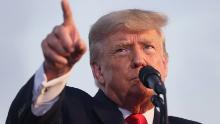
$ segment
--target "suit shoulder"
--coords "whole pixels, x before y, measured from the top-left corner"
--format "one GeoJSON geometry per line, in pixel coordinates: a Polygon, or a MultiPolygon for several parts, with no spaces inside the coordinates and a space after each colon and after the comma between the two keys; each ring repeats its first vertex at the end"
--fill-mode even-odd
{"type": "Polygon", "coordinates": [[[170,124],[203,124],[201,123],[194,121],[182,118],[178,117],[170,116],[168,117],[169,119],[170,124]]]}
{"type": "Polygon", "coordinates": [[[65,89],[64,89],[62,94],[64,95],[65,99],[67,99],[69,101],[79,101],[88,103],[92,101],[93,100],[93,96],[92,98],[89,94],[82,90],[77,88],[66,86],[65,89]]]}
{"type": "Polygon", "coordinates": [[[85,97],[92,98],[89,94],[82,90],[74,87],[66,86],[64,90],[65,90],[65,95],[69,96],[80,97],[85,97]]]}

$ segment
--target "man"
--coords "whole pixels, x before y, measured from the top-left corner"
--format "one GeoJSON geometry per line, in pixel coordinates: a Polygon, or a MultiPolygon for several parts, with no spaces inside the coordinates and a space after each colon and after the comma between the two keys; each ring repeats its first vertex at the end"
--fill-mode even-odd
{"type": "MultiPolygon", "coordinates": [[[[155,108],[151,102],[151,96],[155,94],[152,89],[146,88],[139,80],[138,75],[141,68],[148,65],[152,66],[160,72],[162,81],[165,81],[167,74],[167,70],[168,56],[165,47],[165,41],[161,29],[166,23],[166,17],[156,12],[133,9],[113,12],[102,17],[93,25],[90,31],[89,36],[90,63],[95,80],[99,90],[95,97],[93,98],[81,90],[65,86],[66,82],[66,78],[70,75],[70,71],[86,51],[86,47],[80,36],[72,17],[71,9],[67,1],[63,0],[62,5],[64,16],[64,23],[54,28],[53,30],[42,43],[42,48],[45,60],[41,67],[29,81],[19,92],[11,106],[6,123],[9,124],[28,124],[32,123],[47,124],[119,124],[130,123],[133,114],[134,115],[142,118],[143,124],[160,124],[159,119],[159,113],[155,108]]],[[[197,124],[197,122],[187,120],[175,117],[169,117],[169,124],[197,124]]]]}

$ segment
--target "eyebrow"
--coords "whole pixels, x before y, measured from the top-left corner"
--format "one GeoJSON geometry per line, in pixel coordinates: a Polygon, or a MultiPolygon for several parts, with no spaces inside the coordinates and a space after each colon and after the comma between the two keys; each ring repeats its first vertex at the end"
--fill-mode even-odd
{"type": "MultiPolygon", "coordinates": [[[[119,46],[117,47],[124,46],[131,46],[133,43],[131,41],[127,40],[117,40],[122,42],[118,43],[117,42],[115,46],[119,46]],[[124,41],[126,42],[123,42],[124,41]]],[[[144,45],[145,44],[153,43],[151,41],[144,39],[142,40],[137,41],[139,42],[139,43],[144,45]]]]}
{"type": "Polygon", "coordinates": [[[122,42],[118,43],[117,43],[113,46],[116,47],[124,47],[131,46],[133,43],[131,41],[125,40],[119,40],[122,42]],[[124,41],[124,42],[123,43],[123,41],[124,41]]]}

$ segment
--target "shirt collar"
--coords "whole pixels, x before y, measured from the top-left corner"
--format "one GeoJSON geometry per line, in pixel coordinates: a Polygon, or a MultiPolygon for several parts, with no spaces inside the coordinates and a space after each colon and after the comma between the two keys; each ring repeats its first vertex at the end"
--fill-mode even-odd
{"type": "MultiPolygon", "coordinates": [[[[149,110],[144,113],[143,114],[147,120],[148,124],[153,124],[154,114],[154,106],[153,108],[149,110]]],[[[124,120],[126,118],[131,114],[133,114],[131,112],[125,109],[119,107],[119,111],[122,113],[124,120]]]]}

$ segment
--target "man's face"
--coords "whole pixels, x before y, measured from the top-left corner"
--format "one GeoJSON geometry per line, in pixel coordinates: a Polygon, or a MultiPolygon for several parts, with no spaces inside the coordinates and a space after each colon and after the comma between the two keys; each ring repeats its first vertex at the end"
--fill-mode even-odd
{"type": "Polygon", "coordinates": [[[163,49],[162,40],[163,40],[156,30],[149,30],[144,32],[138,33],[127,33],[119,32],[112,35],[108,38],[102,43],[101,54],[100,53],[98,64],[92,67],[95,74],[96,79],[101,85],[102,89],[106,95],[120,107],[125,108],[135,113],[142,113],[149,109],[153,107],[150,99],[153,94],[152,90],[144,87],[144,86],[140,81],[138,75],[139,75],[139,71],[143,66],[150,65],[152,66],[160,72],[163,82],[167,73],[167,59],[164,53],[163,49]]]}

